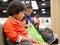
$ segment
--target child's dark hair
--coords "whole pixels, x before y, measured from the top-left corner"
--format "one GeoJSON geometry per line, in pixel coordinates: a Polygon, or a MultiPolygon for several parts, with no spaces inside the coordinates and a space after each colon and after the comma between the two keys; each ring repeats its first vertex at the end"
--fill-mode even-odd
{"type": "Polygon", "coordinates": [[[27,6],[27,9],[30,9],[28,8],[32,9],[32,6],[27,6]]]}
{"type": "Polygon", "coordinates": [[[26,9],[26,5],[25,5],[19,1],[17,0],[13,1],[9,4],[7,11],[9,16],[13,16],[14,14],[18,14],[20,12],[25,10],[26,9]]]}

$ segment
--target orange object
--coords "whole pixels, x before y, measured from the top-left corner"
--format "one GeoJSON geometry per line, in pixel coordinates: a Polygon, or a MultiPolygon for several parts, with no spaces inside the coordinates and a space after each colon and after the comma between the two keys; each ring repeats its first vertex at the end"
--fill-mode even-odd
{"type": "Polygon", "coordinates": [[[13,18],[8,18],[4,25],[4,31],[6,35],[7,39],[8,37],[10,41],[16,42],[16,41],[18,37],[18,35],[19,35],[23,36],[28,37],[28,34],[24,27],[23,28],[22,22],[19,21],[13,18]]]}
{"type": "Polygon", "coordinates": [[[39,26],[40,24],[40,20],[38,18],[37,22],[39,26]]]}

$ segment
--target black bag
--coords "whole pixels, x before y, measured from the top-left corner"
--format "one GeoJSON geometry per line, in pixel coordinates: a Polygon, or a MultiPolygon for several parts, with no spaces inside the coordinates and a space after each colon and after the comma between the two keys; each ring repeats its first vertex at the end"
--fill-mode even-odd
{"type": "Polygon", "coordinates": [[[44,42],[50,43],[52,43],[54,40],[53,31],[51,29],[47,28],[43,29],[40,29],[39,32],[44,40],[46,41],[44,42]],[[50,39],[50,42],[49,41],[50,39]]]}

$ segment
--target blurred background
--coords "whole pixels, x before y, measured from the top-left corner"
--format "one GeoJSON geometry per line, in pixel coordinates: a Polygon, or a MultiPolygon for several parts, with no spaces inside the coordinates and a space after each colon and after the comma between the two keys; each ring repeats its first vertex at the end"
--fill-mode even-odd
{"type": "MultiPolygon", "coordinates": [[[[45,27],[51,28],[51,20],[50,16],[51,18],[50,5],[50,0],[21,0],[22,2],[23,3],[27,5],[28,5],[32,6],[33,10],[33,12],[31,14],[32,18],[36,13],[39,15],[40,23],[41,21],[39,28],[47,28],[45,27]]],[[[0,23],[5,23],[2,21],[5,21],[8,16],[7,14],[7,10],[9,3],[13,0],[0,0],[0,20],[1,20],[0,23]],[[1,18],[2,18],[3,19],[1,19],[1,18]]]]}
{"type": "MultiPolygon", "coordinates": [[[[31,14],[32,18],[36,13],[39,15],[40,23],[41,21],[39,28],[41,29],[45,29],[47,27],[51,29],[52,29],[53,33],[56,34],[57,38],[59,35],[59,40],[60,38],[60,0],[21,0],[22,2],[23,3],[27,5],[29,5],[33,7],[33,12],[31,14]]],[[[8,16],[7,13],[7,8],[9,4],[12,0],[0,0],[0,24],[3,24],[6,20],[8,16]]]]}

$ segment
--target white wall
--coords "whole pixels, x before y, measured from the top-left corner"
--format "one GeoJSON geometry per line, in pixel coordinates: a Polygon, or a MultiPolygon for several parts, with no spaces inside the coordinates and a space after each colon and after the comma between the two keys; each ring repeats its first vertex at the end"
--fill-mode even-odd
{"type": "Polygon", "coordinates": [[[60,0],[51,0],[51,18],[52,22],[51,26],[52,24],[52,29],[54,33],[59,35],[60,37],[60,23],[59,25],[60,21],[60,0]]]}
{"type": "Polygon", "coordinates": [[[4,22],[5,22],[7,18],[0,18],[0,24],[4,24],[4,22]]]}

